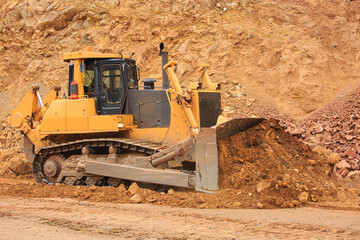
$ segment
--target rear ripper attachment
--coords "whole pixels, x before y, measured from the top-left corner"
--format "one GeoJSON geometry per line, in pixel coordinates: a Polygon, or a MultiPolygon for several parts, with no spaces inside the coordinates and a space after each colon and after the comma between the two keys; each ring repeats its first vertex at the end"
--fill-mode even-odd
{"type": "Polygon", "coordinates": [[[208,192],[219,190],[217,141],[259,124],[263,119],[236,119],[228,120],[221,103],[221,84],[212,83],[207,72],[209,65],[203,64],[198,70],[200,74],[199,82],[190,83],[188,88],[182,87],[175,74],[177,61],[167,62],[168,52],[163,51],[165,45],[161,44],[159,54],[162,58],[162,72],[163,76],[162,87],[154,86],[155,79],[144,79],[144,86],[140,86],[140,72],[134,59],[123,54],[108,54],[89,52],[64,53],[64,61],[69,62],[68,96],[60,97],[60,87],[55,87],[43,101],[37,86],[33,87],[22,100],[18,107],[11,111],[9,121],[10,125],[21,130],[24,135],[24,151],[27,157],[32,163],[33,175],[37,183],[63,183],[71,185],[102,185],[117,186],[122,182],[127,183],[134,181],[147,185],[164,186],[174,186],[208,192]]]}

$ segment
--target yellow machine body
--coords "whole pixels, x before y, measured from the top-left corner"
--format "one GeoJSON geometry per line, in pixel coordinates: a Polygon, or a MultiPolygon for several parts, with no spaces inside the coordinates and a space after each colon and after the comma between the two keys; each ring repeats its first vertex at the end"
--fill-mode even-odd
{"type": "Polygon", "coordinates": [[[24,151],[29,160],[33,162],[33,173],[37,182],[63,182],[69,184],[101,184],[116,185],[123,179],[142,182],[191,188],[199,190],[218,190],[217,139],[224,137],[257,124],[261,119],[228,121],[221,105],[221,84],[212,83],[206,71],[208,64],[203,64],[198,70],[201,75],[199,82],[191,83],[185,91],[174,73],[177,62],[171,61],[163,66],[170,81],[170,86],[159,90],[154,88],[154,80],[144,79],[143,91],[138,84],[139,72],[135,62],[128,56],[88,52],[64,53],[64,61],[69,62],[69,88],[67,97],[60,97],[60,87],[55,87],[43,101],[36,86],[31,88],[17,107],[11,111],[9,121],[10,125],[21,130],[24,135],[24,151]],[[134,156],[127,161],[123,158],[129,155],[134,156]],[[135,153],[144,155],[140,159],[135,153]],[[174,171],[163,171],[168,167],[174,171]],[[106,153],[110,154],[104,159],[106,153]]]}

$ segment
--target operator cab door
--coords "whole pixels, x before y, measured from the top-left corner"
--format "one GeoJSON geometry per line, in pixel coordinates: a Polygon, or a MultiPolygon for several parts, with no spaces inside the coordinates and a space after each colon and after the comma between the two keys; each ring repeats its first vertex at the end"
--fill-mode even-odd
{"type": "Polygon", "coordinates": [[[98,113],[101,115],[106,115],[121,114],[126,96],[127,91],[126,88],[127,85],[125,80],[124,82],[123,65],[120,63],[110,62],[99,63],[98,72],[98,90],[98,113]]]}

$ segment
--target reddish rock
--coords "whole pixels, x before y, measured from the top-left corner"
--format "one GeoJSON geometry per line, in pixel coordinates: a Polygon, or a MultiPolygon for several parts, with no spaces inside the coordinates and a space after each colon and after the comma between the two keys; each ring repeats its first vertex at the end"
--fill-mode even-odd
{"type": "Polygon", "coordinates": [[[337,133],[332,136],[334,137],[332,137],[335,142],[339,141],[340,139],[340,135],[341,134],[337,133]]]}
{"type": "Polygon", "coordinates": [[[324,129],[323,128],[321,125],[319,125],[315,128],[315,132],[318,133],[322,133],[324,129]]]}
{"type": "Polygon", "coordinates": [[[351,180],[357,178],[355,179],[360,179],[360,171],[358,170],[354,170],[356,171],[352,171],[348,173],[345,179],[347,180],[351,180]]]}
{"type": "Polygon", "coordinates": [[[352,164],[351,165],[351,169],[356,170],[360,170],[360,164],[358,163],[354,163],[352,164]]]}
{"type": "Polygon", "coordinates": [[[329,132],[325,132],[324,134],[324,138],[325,142],[326,142],[330,143],[332,139],[332,137],[330,133],[329,132]]]}
{"type": "Polygon", "coordinates": [[[338,171],[336,172],[343,178],[345,178],[349,172],[349,169],[347,168],[343,168],[338,171]]]}
{"type": "Polygon", "coordinates": [[[348,141],[349,141],[353,140],[354,137],[350,135],[345,135],[345,139],[348,141]]]}
{"type": "Polygon", "coordinates": [[[312,135],[308,132],[303,132],[301,135],[302,138],[306,139],[310,137],[312,135]]]}
{"type": "Polygon", "coordinates": [[[341,161],[335,164],[335,168],[339,169],[344,168],[349,168],[352,166],[345,160],[341,160],[341,161]]]}
{"type": "Polygon", "coordinates": [[[348,125],[347,123],[342,126],[342,130],[345,134],[346,133],[350,131],[350,128],[349,123],[348,125]]]}
{"type": "Polygon", "coordinates": [[[357,154],[356,155],[356,150],[352,149],[347,149],[344,153],[344,155],[350,158],[351,159],[355,158],[357,154]]]}
{"type": "Polygon", "coordinates": [[[289,133],[296,136],[300,136],[302,134],[303,130],[297,127],[294,128],[289,131],[289,133]]]}

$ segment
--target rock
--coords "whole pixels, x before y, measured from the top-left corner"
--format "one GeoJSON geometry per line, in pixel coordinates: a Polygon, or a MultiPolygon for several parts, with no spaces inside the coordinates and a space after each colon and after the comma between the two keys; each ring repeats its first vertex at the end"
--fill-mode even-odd
{"type": "Polygon", "coordinates": [[[347,168],[342,168],[338,171],[336,172],[343,178],[345,178],[349,172],[349,169],[347,168]]]}
{"type": "Polygon", "coordinates": [[[96,191],[96,189],[97,189],[95,185],[91,185],[93,186],[89,187],[89,190],[92,192],[96,191]]]}
{"type": "Polygon", "coordinates": [[[121,193],[126,191],[126,188],[124,184],[120,184],[117,189],[118,189],[119,193],[120,191],[121,193]]]}
{"type": "Polygon", "coordinates": [[[172,189],[169,189],[167,193],[167,194],[172,195],[176,192],[172,189]]]}
{"type": "Polygon", "coordinates": [[[205,201],[203,197],[201,196],[199,196],[197,200],[197,203],[204,203],[205,201]]]}
{"type": "Polygon", "coordinates": [[[291,202],[289,202],[288,204],[287,202],[287,207],[290,208],[294,208],[295,206],[295,204],[291,202]]]}
{"type": "Polygon", "coordinates": [[[287,172],[286,175],[285,173],[283,177],[282,184],[284,186],[286,186],[290,183],[291,177],[287,172]]]}
{"type": "Polygon", "coordinates": [[[311,150],[314,152],[320,155],[325,155],[326,153],[326,149],[320,146],[316,146],[311,150]]]}
{"type": "Polygon", "coordinates": [[[315,132],[318,133],[322,133],[323,131],[324,130],[322,126],[319,125],[315,128],[315,132]]]}
{"type": "Polygon", "coordinates": [[[4,163],[3,169],[8,169],[12,172],[17,176],[19,175],[23,175],[32,173],[32,169],[31,164],[29,161],[24,158],[20,156],[14,156],[10,161],[5,164],[4,163]]]}
{"type": "Polygon", "coordinates": [[[353,140],[354,137],[350,135],[345,135],[345,139],[348,141],[349,141],[353,140]]]}
{"type": "Polygon", "coordinates": [[[326,143],[331,143],[332,139],[332,137],[330,133],[329,132],[325,132],[324,135],[324,139],[326,143]]]}
{"type": "Polygon", "coordinates": [[[302,134],[303,130],[301,128],[297,127],[294,128],[290,130],[289,129],[289,133],[296,136],[300,136],[302,134]]]}
{"type": "Polygon", "coordinates": [[[309,193],[307,192],[302,192],[298,197],[299,201],[302,203],[306,203],[308,201],[309,193]]]}
{"type": "Polygon", "coordinates": [[[260,182],[257,186],[256,192],[257,191],[259,193],[260,193],[267,189],[271,187],[271,182],[267,181],[264,181],[260,182]]]}
{"type": "Polygon", "coordinates": [[[262,209],[264,208],[264,205],[261,203],[257,203],[257,208],[262,209]]]}
{"type": "Polygon", "coordinates": [[[207,203],[204,203],[200,204],[199,208],[202,209],[209,207],[208,206],[208,204],[207,203]]]}
{"type": "Polygon", "coordinates": [[[61,13],[60,19],[67,22],[72,20],[75,15],[79,12],[76,8],[72,7],[70,7],[66,9],[61,13]]]}
{"type": "Polygon", "coordinates": [[[326,149],[325,153],[328,157],[331,153],[333,153],[330,149],[326,149]]]}
{"type": "Polygon", "coordinates": [[[344,168],[349,168],[352,166],[345,160],[341,160],[343,161],[339,161],[336,165],[335,163],[335,168],[339,169],[344,168]]]}
{"type": "Polygon", "coordinates": [[[342,131],[346,133],[350,131],[350,127],[349,124],[345,123],[344,125],[343,123],[342,130],[342,131]]]}
{"type": "Polygon", "coordinates": [[[355,150],[353,149],[349,149],[345,151],[344,154],[346,156],[347,156],[352,159],[353,158],[357,157],[355,156],[357,155],[355,150]]]}
{"type": "Polygon", "coordinates": [[[290,201],[296,206],[301,205],[301,203],[300,202],[296,200],[294,200],[290,201]]]}
{"type": "Polygon", "coordinates": [[[130,200],[132,200],[130,201],[137,204],[142,202],[142,199],[140,195],[138,194],[134,194],[136,195],[132,196],[130,200]]]}
{"type": "Polygon", "coordinates": [[[234,202],[233,204],[233,208],[234,207],[236,208],[241,207],[242,204],[239,202],[234,202]]]}
{"type": "Polygon", "coordinates": [[[316,161],[314,160],[309,159],[308,161],[307,161],[310,166],[314,166],[316,163],[316,161]]]}
{"type": "Polygon", "coordinates": [[[328,158],[327,157],[326,163],[331,164],[333,165],[338,163],[340,159],[340,157],[338,153],[331,153],[328,158]]]}
{"type": "Polygon", "coordinates": [[[360,163],[353,163],[352,165],[351,163],[351,168],[354,170],[360,170],[360,163]]]}
{"type": "Polygon", "coordinates": [[[138,194],[140,192],[140,188],[138,186],[136,182],[132,183],[128,190],[128,192],[132,195],[138,194]]]}
{"type": "Polygon", "coordinates": [[[351,180],[356,179],[360,180],[360,171],[358,170],[354,170],[356,171],[352,171],[347,174],[345,178],[347,180],[351,180]]]}

